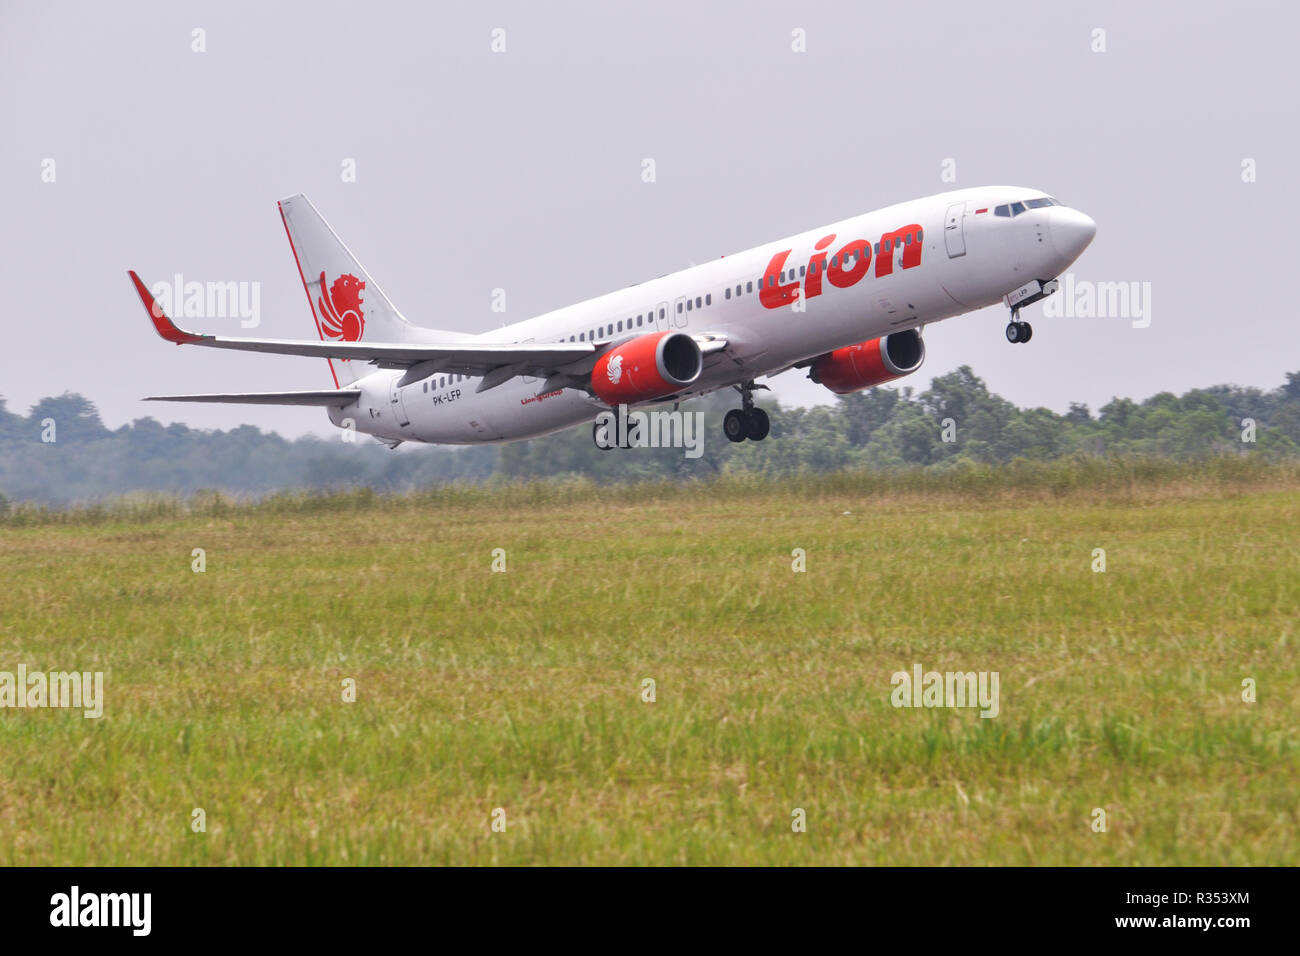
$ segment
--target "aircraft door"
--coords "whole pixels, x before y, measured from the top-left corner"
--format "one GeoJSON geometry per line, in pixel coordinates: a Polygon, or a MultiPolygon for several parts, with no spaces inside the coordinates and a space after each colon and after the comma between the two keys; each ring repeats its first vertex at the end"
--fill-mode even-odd
{"type": "Polygon", "coordinates": [[[964,238],[965,202],[951,204],[946,213],[944,233],[947,252],[949,258],[956,258],[966,255],[966,248],[964,238]]]}
{"type": "Polygon", "coordinates": [[[666,331],[670,329],[669,308],[668,302],[662,302],[657,306],[656,313],[655,328],[659,331],[666,331]]]}
{"type": "Polygon", "coordinates": [[[394,374],[391,381],[390,406],[394,419],[399,426],[409,425],[410,421],[405,408],[402,388],[398,384],[401,378],[401,374],[394,374]]]}

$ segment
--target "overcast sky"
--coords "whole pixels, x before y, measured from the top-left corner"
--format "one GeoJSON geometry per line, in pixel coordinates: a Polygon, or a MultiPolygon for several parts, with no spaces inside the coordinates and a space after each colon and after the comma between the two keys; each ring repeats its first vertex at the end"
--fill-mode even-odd
{"type": "MultiPolygon", "coordinates": [[[[143,415],[210,428],[251,422],[290,435],[332,432],[321,410],[145,405],[137,399],[154,392],[320,388],[332,384],[323,360],[177,349],[154,335],[126,277],[260,283],[261,327],[242,331],[236,318],[205,322],[211,332],[315,339],[315,330],[274,201],[305,191],[409,320],[474,333],[877,207],[958,187],[1003,183],[1040,187],[1095,218],[1099,235],[1073,270],[1078,280],[1150,282],[1150,327],[1115,318],[1045,318],[1032,306],[1033,343],[1009,346],[1001,306],[928,328],[926,366],[905,382],[918,386],[964,363],[1016,404],[1056,408],[1227,382],[1273,388],[1300,365],[1292,295],[1300,204],[1295,184],[1296,6],[1289,4],[1004,3],[857,3],[421,4],[239,3],[1,3],[0,269],[3,273],[5,348],[0,392],[16,412],[65,389],[88,395],[112,428],[143,415]],[[491,311],[493,288],[506,290],[506,315],[491,311]],[[644,159],[654,159],[657,181],[642,182],[644,159]],[[1257,182],[1242,182],[1245,159],[1255,160],[1257,182]],[[505,52],[492,52],[495,28],[504,30],[505,52]]],[[[806,405],[832,397],[794,371],[774,380],[781,400],[806,405]]]]}

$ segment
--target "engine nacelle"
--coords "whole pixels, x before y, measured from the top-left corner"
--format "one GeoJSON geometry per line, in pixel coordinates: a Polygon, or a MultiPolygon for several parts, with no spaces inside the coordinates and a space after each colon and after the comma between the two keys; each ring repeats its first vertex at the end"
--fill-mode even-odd
{"type": "Polygon", "coordinates": [[[838,394],[846,394],[894,380],[917,370],[922,364],[925,354],[924,345],[918,330],[908,329],[865,342],[841,348],[820,357],[811,365],[810,378],[838,394]]]}
{"type": "Polygon", "coordinates": [[[667,396],[694,382],[702,372],[703,356],[700,347],[690,335],[676,331],[644,334],[622,344],[600,356],[592,370],[591,387],[596,396],[609,405],[630,404],[667,396]]]}

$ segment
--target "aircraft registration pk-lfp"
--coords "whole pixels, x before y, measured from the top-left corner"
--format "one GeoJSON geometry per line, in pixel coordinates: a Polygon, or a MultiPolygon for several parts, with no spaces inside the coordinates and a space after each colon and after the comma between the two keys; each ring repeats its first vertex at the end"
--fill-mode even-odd
{"type": "Polygon", "coordinates": [[[409,323],[303,194],[280,201],[279,207],[320,341],[227,337],[181,330],[163,311],[135,272],[129,273],[159,335],[175,344],[326,358],[335,387],[318,391],[151,396],[148,400],[323,406],[334,424],[355,429],[393,447],[404,441],[467,444],[524,440],[592,420],[616,406],[650,407],[733,387],[740,393],[741,407],[726,413],[723,430],[730,441],[763,440],[769,432],[768,416],[752,401],[757,379],[799,367],[833,392],[845,394],[916,372],[924,360],[923,326],[1003,301],[1012,310],[1005,337],[1012,343],[1028,342],[1033,332],[1018,309],[1056,291],[1056,279],[1088,246],[1097,230],[1092,219],[1034,188],[983,186],[910,201],[811,230],[482,334],[438,331],[409,323]]]}

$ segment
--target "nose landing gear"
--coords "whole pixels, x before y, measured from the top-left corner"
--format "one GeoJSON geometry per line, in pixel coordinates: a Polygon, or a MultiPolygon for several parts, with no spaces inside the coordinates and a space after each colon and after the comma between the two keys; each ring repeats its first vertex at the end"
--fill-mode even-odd
{"type": "Polygon", "coordinates": [[[725,436],[732,442],[740,442],[745,440],[760,441],[766,438],[770,431],[770,418],[764,410],[755,406],[753,402],[752,391],[758,389],[769,389],[764,385],[756,385],[751,381],[735,387],[742,397],[742,408],[729,410],[724,417],[723,428],[725,436]]]}
{"type": "Polygon", "coordinates": [[[1032,326],[1027,322],[1019,321],[1019,309],[1012,309],[1011,320],[1005,330],[1007,341],[1013,344],[1022,344],[1028,342],[1032,336],[1032,326]]]}

